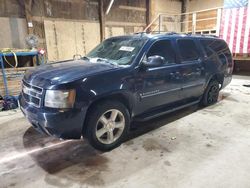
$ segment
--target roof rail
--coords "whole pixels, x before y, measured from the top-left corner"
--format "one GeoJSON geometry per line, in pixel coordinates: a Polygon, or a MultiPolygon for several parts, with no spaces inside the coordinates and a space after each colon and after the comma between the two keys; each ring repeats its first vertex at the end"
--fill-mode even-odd
{"type": "Polygon", "coordinates": [[[137,32],[133,34],[146,34],[157,33],[161,34],[159,33],[165,33],[165,31],[151,31],[147,32],[143,31],[144,32],[137,32]]]}
{"type": "Polygon", "coordinates": [[[193,33],[190,32],[186,33],[182,33],[182,34],[190,36],[197,36],[210,37],[218,38],[220,37],[215,35],[209,34],[205,34],[193,33]]]}
{"type": "Polygon", "coordinates": [[[172,32],[160,31],[152,31],[148,32],[137,32],[133,34],[167,34],[167,35],[180,34],[176,32],[172,32]]]}
{"type": "Polygon", "coordinates": [[[170,35],[179,34],[181,33],[173,32],[166,32],[165,34],[170,35]]]}
{"type": "Polygon", "coordinates": [[[178,34],[182,35],[193,36],[197,36],[208,37],[219,38],[218,36],[210,34],[195,34],[191,32],[185,33],[170,32],[162,31],[153,31],[149,32],[138,32],[133,34],[142,34],[140,35],[145,34],[159,34],[172,35],[176,35],[174,34],[178,35],[178,34]]]}
{"type": "Polygon", "coordinates": [[[214,35],[210,34],[206,35],[207,34],[204,35],[203,33],[203,36],[208,36],[216,38],[219,38],[219,36],[214,35]]]}

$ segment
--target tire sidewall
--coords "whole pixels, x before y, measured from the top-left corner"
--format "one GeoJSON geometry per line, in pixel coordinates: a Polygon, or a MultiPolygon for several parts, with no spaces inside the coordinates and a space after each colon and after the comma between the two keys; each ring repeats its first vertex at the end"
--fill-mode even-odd
{"type": "Polygon", "coordinates": [[[212,105],[216,103],[218,98],[220,89],[219,88],[219,82],[215,80],[211,80],[213,81],[210,81],[207,87],[203,96],[202,103],[205,107],[206,106],[212,105]],[[210,104],[208,100],[208,96],[210,89],[214,86],[218,87],[217,93],[217,97],[216,101],[214,101],[211,103],[210,104]]]}
{"type": "Polygon", "coordinates": [[[130,116],[128,111],[126,107],[121,103],[117,101],[106,101],[104,102],[99,104],[95,106],[94,106],[89,115],[87,122],[87,133],[86,135],[90,144],[95,148],[99,150],[106,151],[112,150],[113,149],[117,147],[123,142],[127,135],[129,129],[130,123],[130,116]],[[104,144],[99,141],[96,136],[96,128],[97,122],[103,113],[111,109],[116,109],[120,111],[123,115],[125,120],[125,126],[122,134],[121,135],[114,143],[110,144],[104,144]]]}

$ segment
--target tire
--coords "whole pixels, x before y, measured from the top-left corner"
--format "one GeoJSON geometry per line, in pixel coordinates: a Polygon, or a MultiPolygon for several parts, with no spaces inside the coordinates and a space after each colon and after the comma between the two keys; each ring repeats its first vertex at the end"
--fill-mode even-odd
{"type": "Polygon", "coordinates": [[[216,80],[211,80],[208,85],[204,93],[202,98],[201,103],[204,106],[209,106],[215,104],[218,100],[218,99],[220,88],[219,82],[216,80]]]}
{"type": "Polygon", "coordinates": [[[86,131],[86,136],[91,146],[92,146],[96,149],[103,151],[108,151],[113,149],[119,146],[123,142],[127,135],[129,129],[130,123],[130,116],[127,108],[121,103],[117,101],[106,101],[101,103],[94,106],[88,115],[86,125],[87,126],[86,131]]]}

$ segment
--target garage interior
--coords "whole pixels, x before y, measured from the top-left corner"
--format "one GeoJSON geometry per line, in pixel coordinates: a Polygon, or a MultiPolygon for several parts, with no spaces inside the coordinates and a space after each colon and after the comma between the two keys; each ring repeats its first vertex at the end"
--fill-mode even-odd
{"type": "MultiPolygon", "coordinates": [[[[94,149],[84,140],[63,140],[43,135],[35,131],[19,109],[5,110],[0,110],[0,187],[149,187],[249,187],[250,183],[250,108],[250,76],[250,41],[245,52],[233,52],[234,64],[234,70],[233,79],[229,86],[221,91],[218,102],[214,105],[204,108],[196,105],[144,122],[134,122],[127,139],[121,146],[109,152],[101,152],[94,149]]],[[[0,85],[0,96],[18,96],[21,91],[22,78],[25,72],[43,64],[69,59],[85,55],[102,41],[113,36],[126,35],[142,32],[170,32],[220,36],[220,28],[224,4],[224,0],[74,0],[0,0],[0,52],[1,62],[0,85]],[[35,40],[35,50],[30,47],[27,41],[35,40]]],[[[246,14],[250,18],[250,1],[248,1],[248,10],[246,14]]],[[[242,28],[248,27],[246,23],[242,28]]]]}

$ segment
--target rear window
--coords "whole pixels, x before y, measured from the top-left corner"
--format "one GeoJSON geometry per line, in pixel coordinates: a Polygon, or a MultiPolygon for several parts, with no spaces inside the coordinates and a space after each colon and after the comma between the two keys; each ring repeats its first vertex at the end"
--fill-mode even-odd
{"type": "Polygon", "coordinates": [[[177,39],[177,44],[179,48],[181,57],[183,62],[187,61],[191,61],[198,60],[199,58],[199,52],[196,46],[194,41],[190,39],[179,39],[178,41],[177,39]]]}
{"type": "Polygon", "coordinates": [[[230,64],[227,66],[233,66],[233,61],[231,53],[225,41],[220,40],[216,40],[202,39],[204,40],[200,40],[203,46],[208,58],[213,58],[217,57],[213,55],[217,55],[221,62],[224,64],[227,62],[230,64]]]}
{"type": "Polygon", "coordinates": [[[214,54],[212,53],[216,53],[220,56],[221,54],[230,55],[231,57],[231,54],[227,45],[224,41],[216,40],[201,40],[201,43],[204,47],[206,53],[209,58],[210,56],[214,54]]]}

